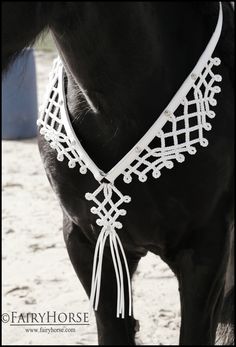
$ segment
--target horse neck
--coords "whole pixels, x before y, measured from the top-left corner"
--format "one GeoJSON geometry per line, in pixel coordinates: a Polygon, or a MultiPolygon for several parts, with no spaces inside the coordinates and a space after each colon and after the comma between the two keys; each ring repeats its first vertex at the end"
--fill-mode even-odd
{"type": "Polygon", "coordinates": [[[19,2],[11,1],[2,3],[2,72],[6,72],[10,65],[21,52],[25,48],[33,45],[36,40],[42,32],[48,28],[49,22],[52,15],[53,7],[51,2],[40,2],[36,1],[32,2],[19,2]]]}
{"type": "Polygon", "coordinates": [[[65,64],[67,73],[67,100],[69,113],[77,136],[81,139],[86,150],[105,168],[115,164],[140,138],[156,119],[163,110],[194,66],[205,47],[213,31],[217,16],[217,4],[203,8],[196,3],[178,2],[149,2],[106,4],[93,2],[89,3],[84,2],[78,13],[74,10],[66,14],[67,21],[55,21],[52,30],[57,45],[65,64]],[[214,17],[207,16],[209,10],[213,11],[214,17]],[[104,149],[108,153],[104,160],[104,149]],[[70,22],[70,26],[63,25],[70,22]]]}

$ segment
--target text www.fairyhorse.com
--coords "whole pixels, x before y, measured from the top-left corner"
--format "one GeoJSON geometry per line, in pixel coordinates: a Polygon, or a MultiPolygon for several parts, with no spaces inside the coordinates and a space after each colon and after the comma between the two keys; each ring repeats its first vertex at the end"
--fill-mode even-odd
{"type": "Polygon", "coordinates": [[[42,312],[43,313],[37,312],[19,313],[15,311],[9,313],[3,313],[1,319],[3,323],[7,323],[14,327],[19,326],[24,327],[26,333],[45,333],[49,334],[58,333],[72,333],[76,331],[74,327],[67,327],[70,326],[89,325],[89,316],[88,312],[71,312],[67,313],[63,312],[50,311],[42,312]]]}
{"type": "Polygon", "coordinates": [[[74,328],[55,328],[51,327],[49,328],[42,327],[38,328],[25,328],[25,332],[28,333],[45,333],[49,334],[58,333],[72,333],[76,332],[76,329],[74,328]]]}

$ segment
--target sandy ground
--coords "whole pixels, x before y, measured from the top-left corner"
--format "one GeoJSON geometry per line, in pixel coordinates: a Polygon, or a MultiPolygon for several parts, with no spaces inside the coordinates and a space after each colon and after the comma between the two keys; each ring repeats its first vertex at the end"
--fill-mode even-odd
{"type": "MultiPolygon", "coordinates": [[[[36,139],[16,141],[3,141],[3,180],[2,184],[3,194],[3,208],[2,212],[3,224],[3,312],[9,314],[13,311],[18,313],[55,311],[60,312],[81,312],[88,311],[88,300],[83,288],[75,274],[67,254],[62,235],[62,217],[60,208],[47,180],[38,151],[36,139]]],[[[133,282],[134,300],[134,317],[140,321],[139,343],[154,345],[178,345],[180,315],[177,282],[173,274],[157,255],[148,254],[140,263],[133,282]]],[[[92,315],[89,325],[76,327],[74,332],[47,333],[43,332],[27,332],[23,326],[14,327],[7,323],[3,324],[3,345],[97,345],[97,339],[95,321],[92,315]]],[[[38,92],[39,105],[42,100],[54,53],[46,53],[37,51],[36,55],[38,92]]]]}

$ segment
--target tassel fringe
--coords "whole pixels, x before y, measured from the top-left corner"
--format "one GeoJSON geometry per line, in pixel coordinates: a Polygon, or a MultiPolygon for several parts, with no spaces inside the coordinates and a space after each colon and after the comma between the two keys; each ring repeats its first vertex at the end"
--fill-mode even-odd
{"type": "Polygon", "coordinates": [[[100,292],[101,282],[102,266],[105,243],[109,236],[109,240],[112,258],[116,276],[117,288],[117,319],[121,314],[121,318],[125,318],[125,303],[124,280],[124,274],[121,260],[120,256],[122,256],[124,262],[128,285],[129,314],[130,317],[132,313],[131,284],[130,275],[128,265],[123,247],[119,238],[114,228],[107,226],[108,227],[103,227],[97,240],[94,256],[93,265],[92,279],[90,299],[90,310],[94,309],[96,311],[98,307],[100,292]]]}

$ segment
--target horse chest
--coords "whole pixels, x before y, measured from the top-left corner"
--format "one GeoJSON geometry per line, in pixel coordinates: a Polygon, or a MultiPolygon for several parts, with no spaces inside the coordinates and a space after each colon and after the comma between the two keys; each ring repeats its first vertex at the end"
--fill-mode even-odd
{"type": "MultiPolygon", "coordinates": [[[[189,225],[194,224],[196,225],[206,219],[210,213],[206,206],[211,206],[214,198],[205,188],[205,184],[201,184],[201,180],[194,182],[189,178],[196,174],[196,167],[204,169],[197,160],[196,162],[182,164],[174,171],[170,170],[157,181],[151,180],[142,185],[137,181],[128,186],[121,180],[117,181],[117,186],[123,193],[132,195],[132,203],[127,208],[127,215],[122,218],[123,229],[118,233],[126,249],[136,252],[140,247],[144,250],[156,249],[156,253],[160,253],[178,242],[183,236],[189,225]],[[208,200],[205,199],[208,194],[209,196],[208,200]]],[[[39,142],[39,146],[49,181],[59,200],[63,209],[73,222],[81,228],[87,236],[95,241],[99,235],[100,229],[96,222],[96,216],[91,213],[92,204],[84,198],[86,192],[96,190],[96,182],[91,174],[83,175],[77,170],[71,170],[65,162],[58,162],[55,151],[51,149],[44,137],[40,135],[39,142]]],[[[208,173],[209,177],[204,176],[207,181],[215,170],[214,166],[209,160],[205,162],[205,173],[208,173]]],[[[217,177],[215,177],[215,187],[211,190],[217,192],[217,177]]],[[[199,176],[201,176],[201,170],[199,170],[199,176]]]]}

